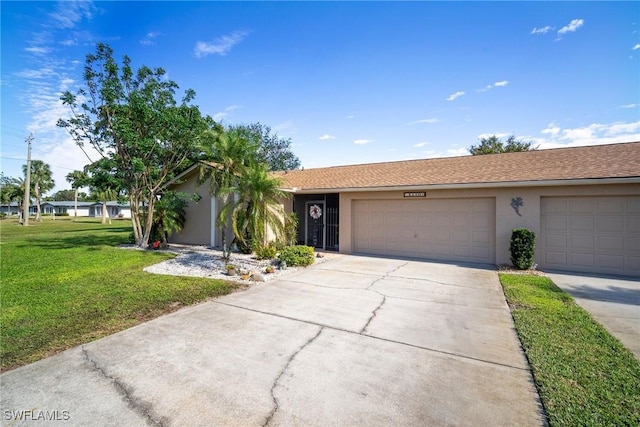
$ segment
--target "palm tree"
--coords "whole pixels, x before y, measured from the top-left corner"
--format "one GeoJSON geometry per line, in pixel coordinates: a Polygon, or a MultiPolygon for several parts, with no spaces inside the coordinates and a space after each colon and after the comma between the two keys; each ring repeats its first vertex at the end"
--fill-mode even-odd
{"type": "MultiPolygon", "coordinates": [[[[257,164],[259,144],[249,141],[242,129],[237,128],[226,131],[219,129],[206,131],[202,137],[204,154],[207,161],[203,161],[199,173],[199,183],[202,184],[208,180],[211,194],[222,198],[224,206],[234,203],[233,195],[246,172],[257,164]]],[[[215,222],[221,230],[223,249],[223,257],[229,259],[231,244],[227,245],[226,231],[229,215],[218,215],[215,222]]]]}
{"type": "Polygon", "coordinates": [[[78,201],[78,196],[79,188],[86,186],[88,178],[87,174],[82,171],[76,170],[66,175],[67,182],[71,183],[72,188],[75,190],[74,201],[74,222],[77,222],[77,213],[78,209],[77,205],[78,201]]]}
{"type": "Polygon", "coordinates": [[[236,194],[232,200],[223,207],[220,216],[231,217],[235,237],[247,246],[252,242],[258,244],[265,245],[269,237],[273,237],[277,241],[284,241],[284,221],[285,213],[281,200],[288,197],[287,193],[281,190],[282,181],[269,175],[267,164],[260,163],[251,168],[248,168],[238,181],[237,187],[228,187],[221,190],[221,194],[225,195],[236,194]]]}
{"type": "Polygon", "coordinates": [[[23,178],[5,177],[3,174],[0,178],[0,198],[3,204],[9,205],[14,202],[17,202],[19,207],[19,214],[20,218],[22,214],[23,201],[25,194],[25,183],[23,178]]]}
{"type": "MultiPolygon", "coordinates": [[[[44,193],[54,188],[55,183],[52,177],[52,172],[49,165],[40,160],[33,160],[31,163],[31,173],[30,178],[31,186],[33,186],[34,193],[36,200],[36,221],[41,221],[41,198],[44,193]]],[[[23,171],[26,176],[27,170],[26,165],[23,165],[23,171]]]]}
{"type": "Polygon", "coordinates": [[[107,202],[116,199],[118,193],[113,188],[105,187],[103,188],[94,188],[92,193],[95,198],[102,203],[102,218],[101,223],[104,224],[108,223],[111,224],[111,219],[108,214],[107,207],[107,202]]]}
{"type": "Polygon", "coordinates": [[[160,237],[163,246],[166,246],[168,237],[171,233],[179,231],[183,229],[186,219],[186,209],[188,202],[184,196],[175,192],[170,191],[163,194],[161,198],[154,204],[154,230],[152,230],[151,235],[160,237]]]}
{"type": "Polygon", "coordinates": [[[279,189],[281,182],[269,175],[267,165],[263,162],[259,162],[259,143],[251,139],[243,127],[234,127],[224,132],[211,132],[207,135],[210,158],[213,162],[206,162],[200,171],[200,183],[210,179],[210,191],[224,200],[223,206],[216,219],[217,225],[222,228],[224,250],[227,251],[225,228],[230,218],[236,241],[250,247],[252,239],[255,243],[265,244],[270,231],[277,240],[282,240],[284,233],[284,211],[280,200],[289,195],[279,189]]]}

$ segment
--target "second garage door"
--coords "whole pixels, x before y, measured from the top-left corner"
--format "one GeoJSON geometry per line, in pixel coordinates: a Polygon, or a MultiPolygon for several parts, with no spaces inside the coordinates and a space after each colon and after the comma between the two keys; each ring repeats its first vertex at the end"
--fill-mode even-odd
{"type": "Polygon", "coordinates": [[[465,199],[388,200],[355,200],[353,210],[354,238],[354,251],[360,253],[419,258],[485,263],[495,264],[495,199],[491,198],[465,199]]]}
{"type": "Polygon", "coordinates": [[[610,197],[542,197],[541,202],[541,231],[540,248],[541,256],[540,263],[543,268],[596,273],[607,273],[625,275],[640,275],[640,196],[612,196],[610,197]]]}

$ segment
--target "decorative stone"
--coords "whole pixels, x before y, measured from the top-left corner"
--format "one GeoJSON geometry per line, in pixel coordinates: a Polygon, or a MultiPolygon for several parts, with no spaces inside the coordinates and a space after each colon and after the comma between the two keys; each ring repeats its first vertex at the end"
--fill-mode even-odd
{"type": "Polygon", "coordinates": [[[258,273],[255,273],[250,276],[250,280],[254,282],[265,282],[266,280],[264,276],[262,274],[258,273]]]}

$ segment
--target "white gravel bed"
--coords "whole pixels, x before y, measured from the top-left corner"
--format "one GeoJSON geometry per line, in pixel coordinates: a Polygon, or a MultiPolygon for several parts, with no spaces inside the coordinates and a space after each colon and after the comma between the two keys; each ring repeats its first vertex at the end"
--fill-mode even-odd
{"type": "MultiPolygon", "coordinates": [[[[278,269],[278,260],[257,260],[253,254],[232,253],[230,261],[226,263],[222,258],[222,251],[202,246],[171,245],[165,251],[176,253],[176,258],[172,259],[144,268],[145,272],[168,275],[213,278],[246,283],[250,281],[269,281],[297,271],[300,267],[288,267],[284,270],[278,269]],[[226,268],[227,263],[235,265],[237,272],[235,276],[228,276],[226,268]],[[266,268],[271,264],[276,270],[272,273],[266,273],[266,268]]],[[[315,263],[323,262],[334,255],[322,254],[320,258],[315,257],[315,263]]]]}

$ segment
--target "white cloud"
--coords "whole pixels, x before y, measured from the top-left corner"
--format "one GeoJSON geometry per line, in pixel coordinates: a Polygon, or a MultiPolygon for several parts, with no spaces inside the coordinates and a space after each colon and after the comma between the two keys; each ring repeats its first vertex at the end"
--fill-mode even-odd
{"type": "Polygon", "coordinates": [[[466,93],[463,91],[458,91],[454,93],[447,98],[445,99],[448,101],[452,101],[464,95],[466,93]]]}
{"type": "Polygon", "coordinates": [[[335,139],[335,136],[328,134],[324,134],[317,139],[322,140],[328,140],[335,139]]]}
{"type": "Polygon", "coordinates": [[[554,27],[548,26],[544,26],[546,27],[534,28],[531,32],[531,34],[545,34],[554,29],[554,27]]]}
{"type": "Polygon", "coordinates": [[[240,108],[241,107],[236,105],[232,105],[228,107],[227,107],[222,111],[214,114],[212,117],[216,122],[220,122],[221,121],[231,113],[231,112],[240,108]]]}
{"type": "Polygon", "coordinates": [[[585,24],[583,19],[574,19],[567,25],[558,30],[558,34],[564,34],[570,32],[574,32],[585,24]]]}
{"type": "Polygon", "coordinates": [[[353,115],[349,115],[345,117],[348,119],[353,119],[357,116],[353,115]]]}
{"type": "Polygon", "coordinates": [[[627,104],[619,106],[619,108],[625,109],[629,109],[636,108],[640,106],[640,104],[635,104],[631,103],[633,104],[627,104]]]}
{"type": "Polygon", "coordinates": [[[353,141],[354,144],[359,145],[364,145],[369,143],[373,141],[366,139],[357,139],[353,141]]]}
{"type": "Polygon", "coordinates": [[[423,119],[407,123],[407,125],[421,124],[422,123],[433,124],[439,122],[439,119],[435,118],[430,118],[426,119],[423,119]]]}
{"type": "Polygon", "coordinates": [[[58,2],[55,10],[49,15],[53,22],[56,28],[63,29],[69,29],[73,27],[84,18],[91,20],[96,9],[91,0],[80,0],[78,1],[62,1],[58,2]]]}
{"type": "Polygon", "coordinates": [[[447,149],[447,152],[446,152],[448,156],[463,156],[468,155],[470,154],[467,148],[453,148],[451,149],[447,149]]]}
{"type": "Polygon", "coordinates": [[[144,38],[140,40],[140,44],[145,45],[151,45],[155,44],[155,39],[158,37],[163,35],[162,33],[158,32],[150,32],[146,34],[144,38]]]}
{"type": "Polygon", "coordinates": [[[499,132],[495,132],[493,133],[488,133],[480,134],[477,136],[478,140],[493,137],[491,136],[495,136],[500,139],[510,136],[512,135],[509,133],[499,132]]]}
{"type": "Polygon", "coordinates": [[[567,147],[618,143],[640,141],[640,121],[634,122],[617,122],[605,124],[596,123],[581,127],[563,129],[552,123],[540,132],[545,136],[541,138],[530,138],[524,137],[523,139],[532,141],[541,149],[567,147]]]}
{"type": "Polygon", "coordinates": [[[509,82],[505,80],[501,81],[500,81],[493,83],[495,84],[490,84],[483,88],[484,89],[479,89],[478,92],[486,92],[495,87],[503,87],[507,86],[509,82]]]}
{"type": "Polygon", "coordinates": [[[211,54],[216,54],[222,56],[226,55],[231,49],[231,48],[245,39],[248,33],[244,31],[235,31],[233,33],[219,37],[214,42],[206,42],[198,41],[194,49],[194,52],[197,58],[205,57],[211,54]]]}
{"type": "Polygon", "coordinates": [[[429,144],[428,142],[421,142],[419,143],[415,144],[412,146],[418,148],[423,147],[429,144]]]}
{"type": "Polygon", "coordinates": [[[546,134],[548,134],[552,136],[555,136],[559,134],[561,130],[558,126],[553,123],[550,123],[547,127],[541,131],[541,133],[546,134]]]}
{"type": "Polygon", "coordinates": [[[50,49],[46,47],[38,46],[31,46],[33,47],[29,47],[25,48],[25,51],[31,53],[38,55],[42,55],[46,54],[50,52],[50,49]]]}
{"type": "Polygon", "coordinates": [[[640,49],[640,43],[635,44],[632,48],[632,50],[636,50],[640,49]]]}

